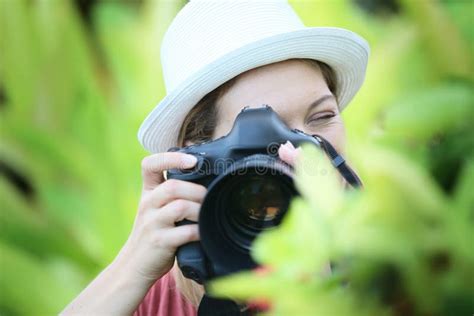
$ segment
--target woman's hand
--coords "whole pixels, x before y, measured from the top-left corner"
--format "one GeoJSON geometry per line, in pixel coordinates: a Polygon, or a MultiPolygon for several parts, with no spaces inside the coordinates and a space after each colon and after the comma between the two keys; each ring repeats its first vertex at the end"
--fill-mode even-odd
{"type": "Polygon", "coordinates": [[[176,249],[181,245],[199,239],[197,224],[175,227],[175,223],[184,219],[197,221],[200,204],[206,192],[203,186],[187,182],[175,180],[165,180],[163,176],[163,170],[177,168],[184,169],[193,167],[196,163],[196,158],[182,153],[172,152],[149,155],[142,161],[143,190],[132,232],[116,259],[93,280],[60,314],[65,315],[131,315],[136,309],[154,282],[170,270],[173,264],[176,249]]]}
{"type": "Polygon", "coordinates": [[[207,190],[204,186],[189,182],[174,179],[164,180],[163,171],[176,168],[185,169],[193,167],[197,161],[194,156],[176,152],[167,152],[147,156],[142,162],[143,190],[132,232],[116,260],[119,265],[123,265],[135,273],[138,277],[150,280],[155,280],[160,278],[172,268],[176,250],[179,246],[199,239],[198,228],[197,224],[185,225],[176,227],[175,223],[185,219],[197,222],[200,206],[207,190]]]}

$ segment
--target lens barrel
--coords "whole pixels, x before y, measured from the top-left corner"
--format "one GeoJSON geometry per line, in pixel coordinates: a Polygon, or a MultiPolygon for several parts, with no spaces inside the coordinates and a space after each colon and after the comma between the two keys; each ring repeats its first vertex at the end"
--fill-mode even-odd
{"type": "Polygon", "coordinates": [[[237,161],[229,166],[226,171],[216,178],[209,187],[201,208],[199,222],[201,242],[207,255],[213,264],[217,275],[223,275],[245,269],[249,269],[257,266],[250,256],[251,243],[261,232],[272,228],[280,224],[288,208],[290,200],[297,194],[293,181],[293,173],[291,168],[282,161],[268,155],[256,154],[237,161]]]}

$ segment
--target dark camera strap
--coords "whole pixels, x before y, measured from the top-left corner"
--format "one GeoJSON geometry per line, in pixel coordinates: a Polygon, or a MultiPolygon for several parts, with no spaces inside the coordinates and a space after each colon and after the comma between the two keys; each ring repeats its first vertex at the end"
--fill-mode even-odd
{"type": "Polygon", "coordinates": [[[251,316],[255,314],[244,306],[240,305],[233,301],[228,299],[220,299],[211,297],[205,294],[202,299],[199,306],[198,311],[198,316],[251,316]]]}
{"type": "Polygon", "coordinates": [[[360,179],[357,175],[347,164],[345,160],[326,139],[320,136],[315,134],[316,135],[312,135],[315,139],[319,141],[323,149],[330,158],[333,165],[340,173],[343,177],[353,188],[362,187],[362,183],[360,179]]]}

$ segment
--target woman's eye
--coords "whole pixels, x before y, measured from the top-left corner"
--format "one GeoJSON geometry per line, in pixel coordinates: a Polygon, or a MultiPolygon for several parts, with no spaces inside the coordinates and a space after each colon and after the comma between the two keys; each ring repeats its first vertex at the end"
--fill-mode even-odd
{"type": "Polygon", "coordinates": [[[332,118],[336,116],[335,115],[334,113],[320,113],[313,115],[308,121],[308,123],[319,122],[323,122],[332,118]]]}

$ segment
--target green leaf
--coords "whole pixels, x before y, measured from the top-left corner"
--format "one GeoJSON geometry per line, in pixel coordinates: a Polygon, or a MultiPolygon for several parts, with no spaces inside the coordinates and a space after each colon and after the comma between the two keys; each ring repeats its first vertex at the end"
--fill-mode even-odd
{"type": "Polygon", "coordinates": [[[252,249],[252,255],[258,262],[271,267],[279,269],[286,274],[294,276],[301,274],[311,274],[317,271],[322,271],[324,266],[329,262],[329,237],[327,229],[324,229],[324,223],[318,221],[308,204],[297,198],[292,201],[289,210],[284,219],[282,224],[276,228],[261,234],[254,243],[252,249]]]}
{"type": "Polygon", "coordinates": [[[296,165],[296,185],[298,190],[301,194],[308,202],[316,218],[320,218],[324,220],[330,220],[337,215],[343,200],[343,191],[342,179],[323,151],[317,149],[313,146],[308,145],[304,145],[300,158],[296,165]]]}
{"type": "Polygon", "coordinates": [[[46,263],[35,258],[25,252],[18,250],[0,242],[0,261],[2,272],[0,275],[0,306],[7,307],[8,312],[12,314],[29,315],[49,315],[58,314],[63,307],[64,302],[71,299],[74,294],[73,287],[66,285],[49,272],[46,263]]]}
{"type": "MultiPolygon", "coordinates": [[[[474,94],[471,87],[462,85],[446,85],[431,89],[427,89],[407,97],[388,109],[385,115],[385,124],[387,132],[392,136],[403,137],[411,141],[424,141],[436,134],[453,129],[466,123],[463,118],[474,117],[474,94]]],[[[468,138],[473,136],[466,135],[468,138]]]]}

